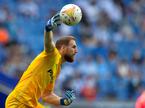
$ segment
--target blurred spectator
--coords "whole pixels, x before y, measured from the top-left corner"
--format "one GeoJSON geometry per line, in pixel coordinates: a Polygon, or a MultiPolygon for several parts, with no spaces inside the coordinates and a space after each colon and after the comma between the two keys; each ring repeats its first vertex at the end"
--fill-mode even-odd
{"type": "Polygon", "coordinates": [[[96,80],[96,76],[92,75],[88,75],[90,76],[87,76],[85,81],[84,84],[84,85],[81,90],[81,94],[82,98],[87,100],[88,101],[95,101],[97,96],[97,91],[96,80]]]}
{"type": "Polygon", "coordinates": [[[39,16],[39,8],[37,4],[32,0],[19,0],[18,3],[18,10],[20,14],[27,17],[31,17],[38,18],[39,16]]]}
{"type": "Polygon", "coordinates": [[[0,44],[5,45],[9,42],[10,38],[9,40],[10,36],[9,38],[9,34],[7,30],[8,29],[2,28],[0,28],[0,44]]]}
{"type": "Polygon", "coordinates": [[[96,64],[94,58],[90,55],[86,55],[86,59],[81,61],[81,63],[78,67],[78,69],[81,73],[83,76],[94,75],[98,74],[97,73],[97,69],[96,64]]]}
{"type": "Polygon", "coordinates": [[[11,43],[6,46],[7,51],[7,55],[6,60],[7,61],[3,62],[2,72],[10,77],[12,77],[18,79],[20,78],[22,73],[26,67],[30,62],[32,56],[28,49],[25,48],[27,47],[23,45],[18,43],[11,43]]]}
{"type": "Polygon", "coordinates": [[[7,5],[4,5],[0,6],[0,14],[1,12],[0,17],[0,25],[2,25],[8,21],[9,17],[9,7],[8,9],[7,5]]]}
{"type": "Polygon", "coordinates": [[[99,7],[97,7],[98,0],[84,0],[83,2],[79,0],[77,0],[76,3],[77,4],[81,7],[84,12],[85,12],[87,20],[88,20],[88,22],[92,24],[95,23],[95,22],[98,18],[100,9],[99,11],[99,7]]]}
{"type": "Polygon", "coordinates": [[[116,5],[114,1],[113,3],[113,0],[101,0],[103,1],[99,1],[98,4],[101,9],[102,10],[106,12],[109,17],[113,22],[117,22],[121,20],[122,18],[122,11],[120,7],[120,5],[116,5]]]}

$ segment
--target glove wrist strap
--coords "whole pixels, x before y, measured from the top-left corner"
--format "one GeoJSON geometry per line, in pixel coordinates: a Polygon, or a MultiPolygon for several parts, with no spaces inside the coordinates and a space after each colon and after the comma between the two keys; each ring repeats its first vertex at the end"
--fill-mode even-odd
{"type": "Polygon", "coordinates": [[[60,105],[67,106],[71,104],[73,102],[69,99],[65,98],[61,98],[60,101],[60,105]]]}
{"type": "Polygon", "coordinates": [[[45,28],[46,32],[50,32],[53,28],[51,22],[51,20],[49,20],[45,26],[45,28]]]}

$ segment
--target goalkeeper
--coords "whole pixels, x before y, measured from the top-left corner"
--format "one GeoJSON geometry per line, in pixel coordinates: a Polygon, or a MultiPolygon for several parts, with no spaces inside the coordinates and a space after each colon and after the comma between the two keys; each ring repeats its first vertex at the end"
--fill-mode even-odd
{"type": "Polygon", "coordinates": [[[72,36],[61,37],[61,38],[57,40],[55,44],[54,45],[53,38],[53,34],[52,30],[61,24],[60,18],[59,14],[57,14],[51,18],[47,23],[45,27],[44,34],[44,49],[32,62],[23,74],[20,80],[14,89],[9,95],[6,100],[6,108],[44,108],[44,106],[40,104],[38,100],[42,97],[42,100],[49,104],[55,105],[57,106],[61,105],[63,106],[67,106],[71,104],[75,98],[75,95],[73,91],[66,91],[65,96],[63,97],[58,96],[53,92],[54,90],[55,81],[60,73],[61,67],[61,65],[65,62],[72,62],[74,61],[74,57],[77,52],[77,46],[75,40],[76,39],[72,36]]]}

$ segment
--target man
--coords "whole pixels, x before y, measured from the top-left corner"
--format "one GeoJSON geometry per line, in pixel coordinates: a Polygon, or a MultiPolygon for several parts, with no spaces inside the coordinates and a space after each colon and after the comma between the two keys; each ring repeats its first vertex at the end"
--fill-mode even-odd
{"type": "Polygon", "coordinates": [[[77,48],[76,44],[75,39],[74,37],[70,36],[63,37],[56,41],[56,44],[54,44],[53,39],[53,34],[52,30],[61,24],[60,18],[59,14],[57,14],[51,18],[47,23],[45,28],[44,37],[44,51],[43,51],[34,59],[30,65],[26,70],[15,88],[8,97],[6,101],[6,108],[43,108],[43,106],[37,101],[41,98],[47,103],[54,105],[66,105],[64,106],[70,105],[75,98],[74,92],[72,91],[66,91],[65,96],[66,97],[61,97],[56,95],[53,91],[55,83],[55,81],[59,74],[61,69],[61,65],[65,62],[72,62],[74,61],[74,57],[77,52],[77,48]]]}
{"type": "Polygon", "coordinates": [[[135,104],[135,108],[145,108],[145,91],[143,91],[139,97],[137,99],[135,104]]]}

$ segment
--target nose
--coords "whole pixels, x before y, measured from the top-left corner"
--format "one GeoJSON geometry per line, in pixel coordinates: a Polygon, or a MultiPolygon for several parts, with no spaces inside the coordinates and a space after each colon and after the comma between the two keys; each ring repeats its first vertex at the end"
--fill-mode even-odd
{"type": "Polygon", "coordinates": [[[75,52],[76,53],[78,53],[78,49],[76,47],[75,52]]]}

